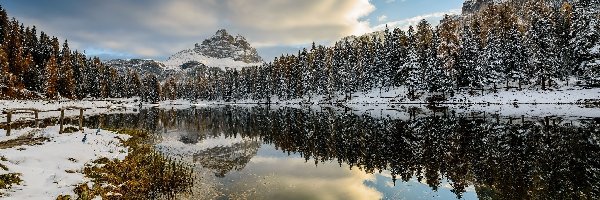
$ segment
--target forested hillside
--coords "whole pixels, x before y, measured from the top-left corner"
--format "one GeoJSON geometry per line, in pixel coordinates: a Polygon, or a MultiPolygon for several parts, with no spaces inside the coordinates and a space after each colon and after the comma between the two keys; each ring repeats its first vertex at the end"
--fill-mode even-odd
{"type": "Polygon", "coordinates": [[[461,90],[485,90],[489,91],[533,89],[548,90],[561,86],[575,84],[588,87],[600,86],[600,2],[596,0],[552,1],[522,0],[509,0],[489,3],[461,15],[447,16],[435,27],[425,20],[405,31],[397,28],[387,29],[381,34],[371,34],[337,42],[334,46],[313,45],[295,55],[283,55],[261,66],[222,70],[201,67],[186,75],[179,74],[162,81],[150,72],[142,77],[135,71],[116,70],[102,64],[98,58],[89,59],[79,52],[70,50],[66,41],[61,45],[58,40],[43,33],[38,37],[35,28],[25,28],[14,19],[10,20],[2,9],[0,29],[0,60],[2,64],[1,98],[44,98],[127,97],[140,96],[145,101],[154,102],[167,99],[214,100],[234,101],[244,99],[269,101],[273,98],[284,100],[320,96],[330,100],[335,97],[352,98],[358,92],[403,88],[408,97],[414,99],[432,94],[447,96],[461,90]]]}
{"type": "Polygon", "coordinates": [[[55,37],[50,36],[42,31],[38,34],[36,26],[26,27],[14,18],[10,19],[6,11],[0,7],[0,99],[57,99],[64,98],[71,99],[94,98],[105,98],[112,97],[117,98],[139,96],[158,99],[158,97],[149,94],[158,94],[160,84],[154,74],[148,74],[142,78],[137,72],[130,70],[120,73],[115,69],[106,66],[97,58],[88,58],[81,52],[71,50],[66,40],[62,43],[55,37]]]}

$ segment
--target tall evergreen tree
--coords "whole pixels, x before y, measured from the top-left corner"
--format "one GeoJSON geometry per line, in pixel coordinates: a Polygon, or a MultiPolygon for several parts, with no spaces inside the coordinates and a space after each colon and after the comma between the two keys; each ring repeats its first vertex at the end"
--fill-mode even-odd
{"type": "Polygon", "coordinates": [[[532,66],[538,78],[538,82],[543,90],[546,90],[548,85],[553,79],[557,77],[558,55],[557,42],[556,31],[554,31],[554,25],[552,21],[552,13],[549,9],[542,1],[533,6],[530,19],[531,21],[531,26],[527,33],[527,37],[528,55],[530,55],[532,66]]]}
{"type": "Polygon", "coordinates": [[[58,63],[55,55],[51,55],[50,58],[46,64],[45,69],[45,77],[44,84],[46,97],[51,99],[55,99],[59,97],[58,89],[57,81],[58,83],[58,63]]]}
{"type": "Polygon", "coordinates": [[[68,98],[76,98],[75,93],[75,84],[73,70],[73,61],[70,49],[66,40],[64,41],[59,57],[59,71],[60,71],[58,83],[58,90],[61,96],[68,98]]]}

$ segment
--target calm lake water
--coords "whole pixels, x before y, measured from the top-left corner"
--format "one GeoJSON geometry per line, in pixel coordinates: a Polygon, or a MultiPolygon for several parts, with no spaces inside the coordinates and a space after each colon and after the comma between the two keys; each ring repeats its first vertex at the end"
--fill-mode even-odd
{"type": "Polygon", "coordinates": [[[88,126],[95,127],[100,123],[107,128],[143,128],[157,133],[154,142],[158,150],[194,166],[196,181],[189,194],[180,194],[183,199],[416,199],[600,199],[600,119],[549,116],[529,117],[509,117],[483,113],[458,113],[447,109],[405,108],[379,110],[379,115],[361,114],[348,109],[330,108],[306,108],[240,107],[225,106],[219,107],[180,109],[144,109],[134,113],[88,117],[88,126]]]}

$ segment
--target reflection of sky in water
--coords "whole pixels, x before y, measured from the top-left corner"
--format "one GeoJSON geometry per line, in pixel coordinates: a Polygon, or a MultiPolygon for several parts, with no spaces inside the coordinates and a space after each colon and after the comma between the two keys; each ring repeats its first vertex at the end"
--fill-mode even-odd
{"type": "MultiPolygon", "coordinates": [[[[219,180],[223,185],[224,193],[232,199],[242,198],[261,199],[359,199],[363,200],[374,199],[456,199],[455,195],[450,191],[451,187],[443,187],[448,183],[444,182],[437,192],[425,184],[420,183],[415,179],[408,182],[397,181],[394,187],[392,180],[386,172],[379,174],[367,174],[355,167],[351,170],[347,164],[340,165],[336,160],[315,165],[312,159],[307,162],[298,154],[290,154],[277,150],[271,145],[262,145],[257,154],[242,171],[233,171],[227,174],[225,178],[219,180]]],[[[472,189],[463,194],[463,199],[477,199],[476,195],[472,189]]]]}
{"type": "MultiPolygon", "coordinates": [[[[398,200],[405,199],[409,200],[416,199],[456,199],[456,195],[450,191],[452,189],[446,180],[442,182],[442,186],[437,191],[433,191],[430,187],[425,184],[418,182],[417,178],[412,179],[408,182],[396,181],[396,185],[394,186],[390,176],[386,176],[381,174],[375,174],[376,177],[374,181],[366,181],[365,184],[371,187],[376,188],[379,192],[383,193],[384,199],[394,199],[398,200]]],[[[462,199],[478,199],[473,187],[468,188],[466,193],[464,193],[462,199]]]]}

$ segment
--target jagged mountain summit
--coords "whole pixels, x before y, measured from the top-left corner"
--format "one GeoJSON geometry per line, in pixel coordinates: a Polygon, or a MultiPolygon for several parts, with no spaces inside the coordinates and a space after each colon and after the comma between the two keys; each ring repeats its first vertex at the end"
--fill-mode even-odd
{"type": "Polygon", "coordinates": [[[256,66],[262,64],[263,60],[258,54],[256,49],[249,44],[243,36],[239,35],[234,37],[225,30],[223,29],[217,31],[215,35],[205,40],[199,44],[195,44],[194,49],[187,49],[179,52],[170,57],[163,63],[168,70],[178,70],[185,69],[197,66],[217,67],[223,69],[227,68],[236,69],[251,66],[256,66]]]}

